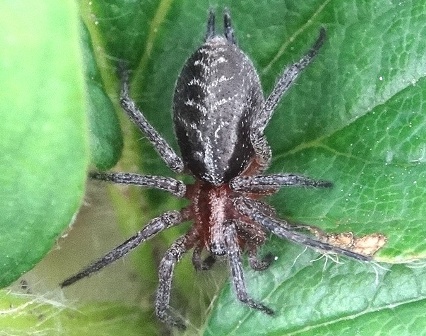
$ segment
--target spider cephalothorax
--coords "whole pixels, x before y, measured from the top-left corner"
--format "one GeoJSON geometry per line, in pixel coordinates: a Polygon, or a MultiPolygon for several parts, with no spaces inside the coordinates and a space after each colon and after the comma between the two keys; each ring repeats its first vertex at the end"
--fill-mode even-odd
{"type": "Polygon", "coordinates": [[[271,152],[264,136],[264,130],[280,99],[303,69],[313,60],[325,38],[325,30],[321,28],[319,37],[309,52],[297,62],[285,69],[268,98],[264,99],[259,79],[252,63],[246,55],[237,47],[229,14],[224,13],[224,35],[215,35],[215,13],[210,12],[204,44],[188,59],[177,81],[173,103],[173,119],[178,142],[182,156],[182,160],[148,122],[129,96],[128,76],[126,71],[121,71],[122,83],[120,104],[131,119],[149,139],[165,162],[173,171],[190,173],[195,179],[195,183],[188,185],[172,178],[124,173],[90,173],[91,178],[118,183],[132,184],[160,189],[190,200],[190,205],[179,211],[169,211],[150,221],[142,230],[99,260],[93,263],[79,273],[63,282],[61,286],[67,286],[115,261],[143,242],[166,228],[188,221],[193,223],[188,233],[178,238],[165,254],[159,266],[159,283],[156,299],[156,314],[164,323],[184,328],[184,323],[169,312],[170,292],[174,267],[188,250],[193,249],[193,263],[196,270],[209,269],[219,256],[228,260],[237,297],[244,304],[268,314],[274,314],[271,309],[251,298],[246,291],[242,263],[242,252],[247,251],[250,266],[256,270],[267,269],[272,259],[270,255],[260,260],[257,255],[258,247],[264,243],[268,231],[280,237],[311,247],[342,254],[362,260],[370,258],[346,249],[331,245],[301,232],[299,227],[292,226],[285,221],[276,218],[273,209],[260,200],[263,196],[272,194],[284,186],[330,187],[330,182],[316,181],[299,175],[289,174],[262,175],[269,163],[271,152]],[[201,254],[204,249],[209,256],[202,261],[201,254]]]}

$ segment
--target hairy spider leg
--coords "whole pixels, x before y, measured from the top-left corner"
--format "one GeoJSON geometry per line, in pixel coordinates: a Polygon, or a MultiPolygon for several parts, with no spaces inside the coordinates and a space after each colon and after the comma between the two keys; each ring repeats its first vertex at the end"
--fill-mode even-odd
{"type": "MultiPolygon", "coordinates": [[[[272,253],[267,253],[264,257],[260,258],[258,255],[258,247],[262,245],[266,239],[266,235],[263,231],[259,231],[257,225],[253,223],[249,222],[240,221],[236,221],[237,231],[239,238],[244,240],[246,245],[245,247],[248,255],[248,259],[250,267],[255,271],[259,271],[264,270],[268,268],[272,262],[274,257],[272,253]]],[[[268,210],[273,212],[272,207],[268,210]]]]}
{"type": "Polygon", "coordinates": [[[313,60],[318,53],[326,38],[326,33],[324,28],[321,28],[319,35],[313,46],[311,48],[299,61],[291,65],[284,70],[268,98],[266,100],[264,106],[257,119],[255,124],[259,130],[262,134],[278,104],[282,97],[295,81],[304,68],[306,68],[313,60]]]}
{"type": "Polygon", "coordinates": [[[294,82],[303,69],[309,65],[312,61],[325,41],[326,33],[324,28],[320,28],[319,36],[314,44],[308,52],[298,61],[285,69],[275,85],[270,95],[266,100],[262,109],[255,119],[252,126],[251,139],[261,167],[261,171],[265,170],[269,164],[271,157],[271,151],[264,136],[264,130],[283,95],[284,95],[294,82]]]}
{"type": "Polygon", "coordinates": [[[75,275],[67,279],[60,284],[63,287],[69,286],[77,281],[94,273],[122,257],[145,241],[151,238],[160,232],[168,228],[182,223],[185,220],[179,211],[169,211],[153,219],[141,230],[122,244],[118,246],[101,258],[91,264],[75,275]]]}
{"type": "Polygon", "coordinates": [[[305,234],[296,232],[294,227],[284,220],[278,220],[263,212],[262,209],[262,203],[251,199],[241,197],[234,200],[235,205],[239,212],[247,216],[252,220],[260,225],[268,231],[283,239],[285,239],[307,246],[321,250],[344,255],[357,260],[364,261],[370,261],[371,258],[346,249],[340,248],[312,238],[305,234]]]}
{"type": "Polygon", "coordinates": [[[158,285],[155,303],[155,312],[157,317],[163,322],[169,325],[171,325],[183,330],[186,327],[183,321],[170,312],[170,301],[171,291],[174,269],[176,265],[187,251],[193,247],[193,243],[195,232],[191,231],[177,239],[166,252],[160,263],[158,270],[159,278],[159,285],[158,285]]]}
{"type": "Polygon", "coordinates": [[[293,186],[322,187],[332,187],[332,183],[328,181],[316,180],[301,175],[293,174],[273,174],[269,175],[245,176],[237,176],[230,181],[230,186],[232,190],[242,192],[269,193],[274,190],[277,190],[282,187],[289,186],[293,186]]]}
{"type": "Polygon", "coordinates": [[[145,118],[143,114],[138,108],[132,99],[129,94],[128,71],[121,66],[120,73],[121,81],[120,104],[129,117],[146,136],[169,168],[174,172],[179,173],[183,171],[184,165],[182,160],[145,118]]]}
{"type": "Polygon", "coordinates": [[[172,178],[161,176],[146,175],[142,175],[134,173],[124,173],[120,172],[116,173],[90,172],[88,176],[92,179],[111,182],[119,184],[134,185],[144,187],[148,187],[157,189],[169,192],[174,195],[181,198],[185,196],[186,189],[186,185],[182,182],[178,180],[172,178]]]}
{"type": "Polygon", "coordinates": [[[229,221],[225,226],[224,234],[227,253],[229,265],[231,271],[231,275],[234,288],[238,299],[243,303],[251,308],[256,309],[265,313],[269,315],[273,315],[274,311],[266,306],[260,303],[255,301],[248,295],[245,283],[244,274],[242,264],[241,250],[239,246],[238,240],[238,236],[236,228],[235,221],[229,221]]]}

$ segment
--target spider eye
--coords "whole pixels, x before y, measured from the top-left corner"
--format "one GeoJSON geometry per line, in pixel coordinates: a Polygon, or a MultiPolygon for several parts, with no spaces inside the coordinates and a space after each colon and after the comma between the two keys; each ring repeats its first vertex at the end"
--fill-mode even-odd
{"type": "Polygon", "coordinates": [[[222,256],[224,256],[226,253],[226,248],[224,243],[222,242],[212,242],[209,247],[210,251],[213,255],[222,256]]]}

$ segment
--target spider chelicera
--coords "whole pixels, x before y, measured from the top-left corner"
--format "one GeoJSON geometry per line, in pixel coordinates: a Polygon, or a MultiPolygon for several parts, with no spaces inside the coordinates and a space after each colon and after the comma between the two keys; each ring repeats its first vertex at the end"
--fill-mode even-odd
{"type": "Polygon", "coordinates": [[[195,178],[195,183],[187,185],[173,178],[129,173],[90,173],[90,177],[94,179],[154,188],[167,191],[176,196],[190,199],[190,205],[179,211],[169,211],[151,220],[143,229],[107,254],[61,284],[67,286],[97,271],[121,257],[161,231],[186,221],[192,221],[193,225],[186,234],[178,238],[166,252],[159,265],[159,283],[156,296],[155,309],[158,318],[169,325],[184,328],[184,323],[170,312],[169,305],[173,272],[176,265],[188,250],[193,249],[192,261],[196,270],[209,270],[219,257],[228,259],[233,284],[238,299],[249,307],[271,315],[273,310],[250,297],[246,289],[242,263],[242,253],[247,251],[250,268],[258,271],[266,269],[274,258],[269,254],[260,259],[256,253],[265,240],[268,231],[281,238],[325,251],[330,251],[361,260],[369,260],[370,258],[347,249],[332,245],[301,232],[300,228],[275,217],[274,210],[260,200],[263,196],[275,193],[284,186],[331,187],[331,182],[314,180],[303,176],[292,174],[263,175],[271,159],[271,152],[264,135],[264,130],[281,98],[304,68],[311,62],[324,42],[325,30],[321,29],[317,40],[305,56],[284,70],[268,98],[264,99],[259,79],[251,60],[237,47],[229,13],[224,12],[224,35],[215,35],[215,14],[210,10],[204,44],[188,59],[177,81],[173,103],[173,120],[182,160],[148,122],[129,95],[128,72],[121,70],[122,85],[120,99],[121,106],[152,144],[169,168],[177,173],[186,172],[195,178]],[[202,260],[201,252],[207,250],[208,256],[202,260]]]}

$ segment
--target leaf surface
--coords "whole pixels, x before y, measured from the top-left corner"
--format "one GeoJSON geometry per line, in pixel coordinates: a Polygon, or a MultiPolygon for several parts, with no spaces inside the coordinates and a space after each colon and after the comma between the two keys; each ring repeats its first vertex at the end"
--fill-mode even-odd
{"type": "Polygon", "coordinates": [[[29,4],[25,1],[3,2],[0,6],[0,57],[2,86],[0,104],[0,197],[0,286],[7,285],[34,266],[51,248],[58,237],[71,222],[80,205],[83,196],[86,170],[88,162],[87,131],[83,91],[84,82],[80,71],[82,66],[78,31],[77,8],[73,1],[47,1],[29,4]]]}
{"type": "MultiPolygon", "coordinates": [[[[131,72],[131,95],[156,129],[177,149],[170,114],[174,84],[185,61],[203,40],[208,7],[217,8],[217,28],[221,29],[220,11],[227,5],[230,9],[239,45],[255,63],[267,96],[284,67],[299,59],[312,46],[321,26],[327,30],[327,39],[317,58],[303,73],[281,102],[267,129],[267,137],[274,154],[270,172],[291,172],[332,181],[335,188],[326,190],[284,189],[270,199],[280,217],[321,227],[328,232],[352,232],[358,236],[379,232],[387,237],[387,243],[376,255],[377,261],[408,264],[364,264],[342,258],[340,265],[325,259],[316,260],[320,254],[273,238],[265,246],[263,252],[271,251],[278,258],[268,270],[258,273],[246,269],[249,294],[277,311],[273,319],[242,306],[228,285],[218,297],[209,319],[203,328],[205,334],[238,335],[250,334],[274,335],[293,334],[316,335],[387,333],[416,334],[424,330],[424,266],[413,262],[425,258],[425,159],[426,119],[422,102],[425,93],[426,53],[425,32],[426,6],[423,2],[407,1],[394,2],[292,1],[273,2],[251,0],[237,3],[221,2],[216,5],[206,1],[172,1],[150,2],[109,0],[102,2],[80,2],[82,17],[90,36],[92,55],[101,94],[117,107],[118,80],[116,70],[118,62],[124,61],[131,72]]],[[[117,216],[129,237],[150,219],[166,209],[182,206],[180,202],[158,192],[143,191],[143,195],[126,191],[113,193],[117,216]]],[[[115,169],[173,176],[153,149],[118,111],[124,135],[123,158],[115,169]]],[[[206,286],[194,292],[194,284],[198,279],[188,262],[177,269],[174,284],[174,306],[192,323],[204,312],[215,286],[206,286]]],[[[91,115],[98,145],[93,147],[92,158],[99,168],[108,168],[121,154],[121,137],[115,128],[117,120],[110,114],[112,106],[106,101],[99,105],[109,109],[108,116],[100,119],[91,115]],[[103,129],[111,130],[102,140],[103,129]]],[[[159,239],[135,252],[135,267],[144,279],[142,292],[151,296],[157,281],[153,267],[158,260],[157,251],[161,251],[186,230],[185,226],[165,233],[159,239]]],[[[200,328],[192,324],[187,334],[201,333],[200,328]]]]}

